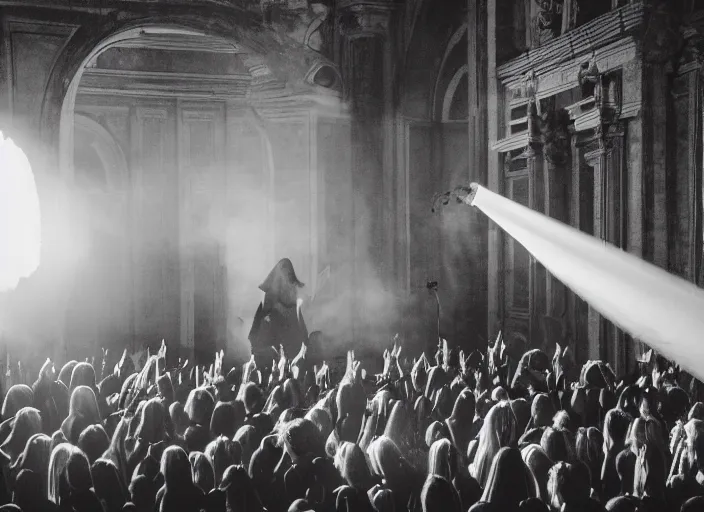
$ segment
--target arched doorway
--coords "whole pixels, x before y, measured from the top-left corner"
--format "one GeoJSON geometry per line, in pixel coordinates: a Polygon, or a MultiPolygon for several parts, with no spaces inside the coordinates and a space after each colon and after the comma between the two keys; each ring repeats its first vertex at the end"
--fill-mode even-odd
{"type": "MultiPolygon", "coordinates": [[[[202,360],[211,360],[213,350],[222,348],[235,338],[241,343],[242,326],[251,312],[230,307],[228,296],[233,289],[254,290],[254,296],[237,297],[255,308],[259,297],[254,280],[265,273],[272,259],[270,233],[273,220],[271,149],[264,126],[243,99],[260,86],[278,81],[262,58],[232,40],[189,18],[179,24],[178,17],[166,25],[155,20],[127,26],[95,42],[75,41],[79,56],[65,55],[53,71],[44,106],[45,138],[57,138],[59,172],[68,189],[63,208],[71,206],[74,225],[87,229],[73,200],[80,192],[78,168],[87,160],[100,161],[100,155],[86,150],[80,156],[75,147],[89,140],[79,134],[81,112],[115,133],[127,156],[128,253],[125,265],[132,284],[130,325],[128,330],[131,346],[157,346],[164,337],[169,346],[181,348],[186,358],[202,352],[202,360]],[[233,72],[218,74],[178,67],[186,61],[197,68],[198,59],[182,57],[189,51],[191,55],[233,56],[233,72]],[[140,69],[138,53],[145,49],[169,54],[177,65],[169,69],[140,69]],[[242,214],[234,226],[256,231],[246,247],[231,242],[243,233],[233,233],[232,219],[242,214]],[[135,81],[110,88],[110,81],[117,83],[124,75],[135,81]],[[56,82],[61,73],[72,72],[70,81],[56,82]],[[246,265],[246,272],[228,272],[246,265]],[[187,81],[196,91],[178,82],[187,81]]],[[[87,245],[96,249],[114,243],[105,230],[94,230],[85,235],[87,245]]],[[[67,329],[63,338],[75,345],[76,334],[67,329]]],[[[164,62],[151,56],[151,63],[164,62]]],[[[113,216],[109,227],[116,228],[113,216]]],[[[88,340],[90,332],[80,336],[88,340]]],[[[93,329],[101,339],[100,329],[93,329]]]]}

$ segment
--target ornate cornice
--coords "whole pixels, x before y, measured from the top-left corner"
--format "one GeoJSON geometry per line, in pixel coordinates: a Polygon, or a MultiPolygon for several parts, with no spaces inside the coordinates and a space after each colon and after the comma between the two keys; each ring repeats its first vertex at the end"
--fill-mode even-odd
{"type": "Polygon", "coordinates": [[[512,60],[497,67],[497,78],[503,82],[509,82],[513,79],[518,80],[531,70],[538,75],[542,75],[554,69],[564,63],[592,53],[636,32],[644,22],[645,8],[641,2],[637,2],[612,11],[588,23],[569,32],[538,48],[531,50],[512,60]]]}

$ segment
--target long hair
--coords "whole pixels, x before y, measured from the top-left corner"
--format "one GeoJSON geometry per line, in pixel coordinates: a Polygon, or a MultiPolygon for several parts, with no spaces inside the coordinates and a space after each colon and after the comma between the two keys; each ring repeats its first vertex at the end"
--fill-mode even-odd
{"type": "Polygon", "coordinates": [[[226,512],[238,512],[242,511],[251,512],[263,512],[264,508],[256,491],[252,481],[248,475],[246,469],[241,466],[230,466],[226,471],[222,479],[221,489],[225,491],[226,497],[226,512]]]}
{"type": "Polygon", "coordinates": [[[142,409],[137,428],[134,436],[147,443],[152,444],[170,440],[173,436],[169,415],[160,399],[156,398],[149,399],[142,409]]]}
{"type": "Polygon", "coordinates": [[[522,457],[526,465],[530,469],[534,476],[538,485],[540,493],[540,498],[547,504],[549,499],[547,489],[549,473],[553,463],[542,448],[535,443],[524,448],[521,452],[522,457]]]}
{"type": "Polygon", "coordinates": [[[69,391],[73,392],[78,386],[85,386],[89,387],[93,390],[97,390],[95,372],[93,366],[88,363],[82,362],[75,365],[72,372],[69,388],[69,391]]]}
{"type": "Polygon", "coordinates": [[[516,419],[509,403],[504,401],[493,406],[490,410],[485,419],[479,435],[479,442],[475,458],[470,470],[472,475],[482,487],[485,487],[493,459],[501,448],[513,446],[517,440],[516,419]]]}
{"type": "Polygon", "coordinates": [[[371,481],[371,474],[363,451],[358,445],[348,442],[343,442],[337,449],[334,460],[334,464],[348,485],[356,489],[365,491],[369,488],[371,481]]]}
{"type": "Polygon", "coordinates": [[[47,487],[48,499],[59,506],[61,500],[67,498],[69,490],[65,472],[70,455],[81,450],[68,443],[61,443],[54,448],[51,454],[49,462],[47,487]]]}
{"type": "Polygon", "coordinates": [[[15,416],[18,411],[23,408],[33,406],[33,391],[29,386],[22,384],[12,385],[8,391],[3,402],[2,411],[2,419],[6,420],[15,416]]]}
{"type": "Polygon", "coordinates": [[[239,428],[236,432],[233,438],[233,441],[239,443],[241,450],[241,463],[244,467],[248,468],[253,454],[259,446],[261,441],[261,437],[256,428],[250,425],[246,425],[239,428]]]}
{"type": "Polygon", "coordinates": [[[309,420],[303,418],[299,418],[290,422],[284,427],[280,437],[280,443],[293,458],[310,458],[311,460],[317,457],[325,456],[325,448],[324,441],[317,427],[309,420]]]}
{"type": "Polygon", "coordinates": [[[476,402],[474,395],[469,389],[464,389],[458,396],[455,402],[451,416],[446,421],[451,438],[454,445],[460,453],[465,454],[470,441],[470,430],[475,416],[476,402]]]}
{"type": "Polygon", "coordinates": [[[15,462],[25,449],[27,442],[34,434],[41,433],[42,429],[42,419],[39,411],[32,407],[24,407],[16,413],[11,433],[0,448],[4,452],[9,456],[12,462],[15,462]]]}
{"type": "Polygon", "coordinates": [[[213,438],[222,435],[229,437],[233,436],[240,425],[238,424],[237,411],[234,405],[228,402],[218,402],[213,411],[210,424],[210,431],[213,438]]]}
{"type": "Polygon", "coordinates": [[[89,461],[84,452],[79,449],[75,449],[70,454],[65,469],[66,478],[69,485],[70,492],[73,493],[75,492],[80,493],[88,491],[93,485],[92,475],[89,461]]]}
{"type": "Polygon", "coordinates": [[[492,463],[486,483],[481,501],[489,502],[500,510],[509,510],[516,509],[525,499],[538,497],[540,493],[539,487],[534,475],[524,462],[518,448],[504,447],[499,450],[492,463]]]}
{"type": "Polygon", "coordinates": [[[215,481],[215,486],[219,486],[225,471],[230,465],[240,465],[241,461],[242,451],[241,446],[236,442],[231,440],[224,436],[220,436],[209,443],[206,448],[205,453],[206,457],[210,460],[214,471],[215,481]]]}
{"type": "Polygon", "coordinates": [[[184,409],[189,418],[191,423],[201,425],[210,428],[210,424],[215,404],[213,396],[204,388],[199,388],[191,391],[188,396],[184,409]]]}
{"type": "Polygon", "coordinates": [[[409,463],[403,456],[399,448],[392,440],[385,436],[381,436],[369,445],[368,453],[371,467],[373,473],[382,478],[387,482],[393,492],[399,487],[405,487],[414,483],[411,479],[413,471],[409,463]]]}
{"type": "Polygon", "coordinates": [[[100,501],[104,503],[105,512],[120,512],[127,500],[127,490],[118,469],[112,461],[103,458],[99,458],[91,465],[91,471],[95,492],[100,501]]]}
{"type": "Polygon", "coordinates": [[[212,464],[203,452],[193,452],[189,454],[189,460],[191,464],[193,481],[200,490],[207,494],[215,487],[215,476],[212,464]]]}
{"type": "Polygon", "coordinates": [[[460,512],[461,508],[460,499],[455,489],[450,481],[438,475],[428,475],[422,489],[420,498],[423,512],[434,512],[438,511],[449,512],[460,512]]]}
{"type": "Polygon", "coordinates": [[[452,481],[457,473],[459,465],[459,452],[447,438],[436,441],[431,445],[428,458],[428,476],[436,475],[452,481]]]}
{"type": "Polygon", "coordinates": [[[667,476],[665,463],[662,452],[657,446],[652,443],[647,443],[640,448],[636,461],[634,473],[634,487],[633,492],[636,497],[643,498],[646,494],[653,498],[664,499],[665,493],[665,484],[667,476]]]}
{"type": "Polygon", "coordinates": [[[192,472],[190,462],[186,453],[183,449],[177,446],[170,446],[163,451],[160,467],[160,471],[164,478],[164,484],[167,489],[171,488],[177,490],[184,486],[188,487],[192,485],[192,472]]]}
{"type": "Polygon", "coordinates": [[[110,443],[110,439],[101,424],[95,424],[89,426],[83,430],[78,439],[78,446],[87,456],[91,464],[101,457],[109,447],[110,443]]]}
{"type": "Polygon", "coordinates": [[[599,488],[598,483],[600,480],[600,472],[603,461],[603,437],[600,431],[593,427],[585,428],[581,426],[577,433],[576,442],[576,459],[586,464],[589,469],[591,478],[591,483],[594,488],[599,488]]]}
{"type": "Polygon", "coordinates": [[[71,394],[69,410],[69,416],[73,416],[80,415],[86,418],[89,424],[101,423],[101,417],[96,397],[92,388],[81,385],[74,388],[71,394]]]}
{"type": "Polygon", "coordinates": [[[13,467],[13,472],[18,473],[23,470],[29,470],[38,475],[41,480],[41,494],[46,497],[46,490],[48,469],[51,452],[51,439],[46,434],[38,433],[30,437],[25,446],[24,450],[17,460],[13,467]]]}
{"type": "Polygon", "coordinates": [[[108,448],[104,453],[102,457],[114,463],[118,470],[124,482],[128,482],[129,480],[127,473],[127,457],[125,447],[125,440],[128,430],[128,424],[126,419],[122,418],[115,429],[108,448]]]}

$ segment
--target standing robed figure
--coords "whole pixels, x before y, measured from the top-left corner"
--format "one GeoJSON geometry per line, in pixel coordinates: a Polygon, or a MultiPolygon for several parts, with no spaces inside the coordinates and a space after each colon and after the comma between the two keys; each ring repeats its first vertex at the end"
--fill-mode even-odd
{"type": "Polygon", "coordinates": [[[259,367],[266,367],[279,357],[275,352],[282,346],[287,358],[292,359],[299,352],[302,344],[308,343],[308,332],[300,309],[299,292],[305,285],[297,279],[292,263],[287,257],[279,261],[271,271],[266,279],[259,287],[265,294],[263,302],[259,304],[249,335],[252,352],[259,367]]]}

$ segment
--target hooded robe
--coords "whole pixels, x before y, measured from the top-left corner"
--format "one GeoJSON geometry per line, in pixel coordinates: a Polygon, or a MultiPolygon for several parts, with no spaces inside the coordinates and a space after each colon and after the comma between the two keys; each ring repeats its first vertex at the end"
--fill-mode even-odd
{"type": "Polygon", "coordinates": [[[275,357],[271,348],[278,350],[282,345],[287,358],[292,359],[298,353],[302,344],[308,342],[308,334],[306,326],[297,303],[299,297],[298,292],[304,285],[297,278],[290,259],[284,258],[277,263],[266,279],[259,287],[265,294],[264,301],[259,305],[249,335],[252,353],[255,357],[258,366],[263,367],[269,366],[275,357]]]}

